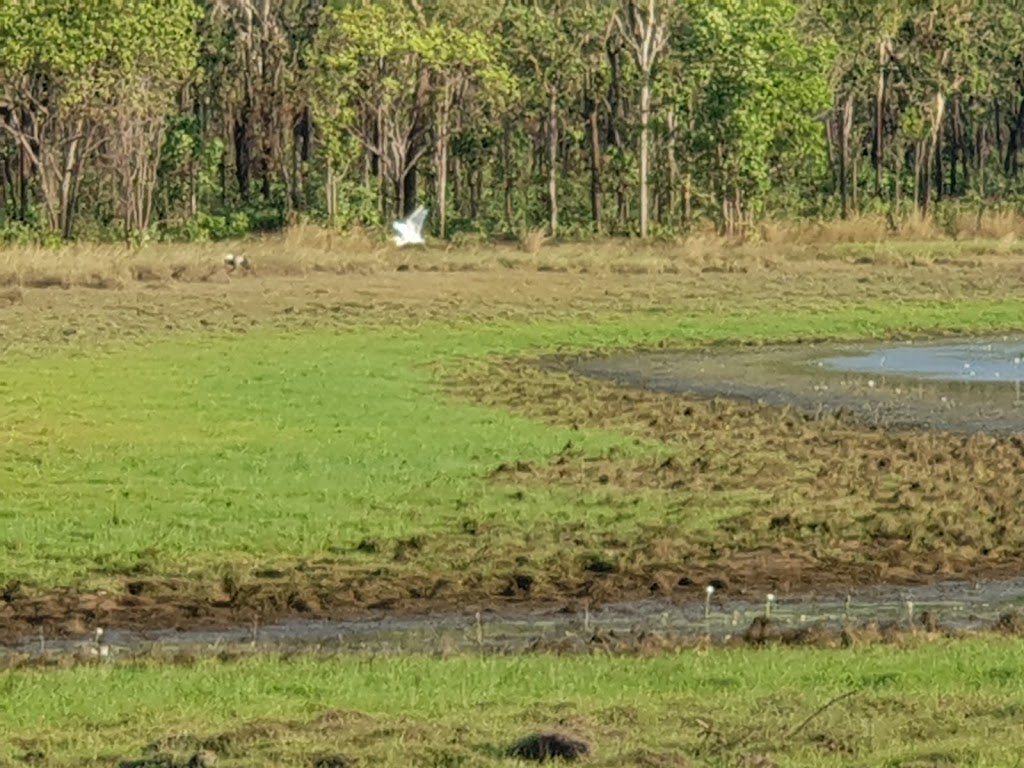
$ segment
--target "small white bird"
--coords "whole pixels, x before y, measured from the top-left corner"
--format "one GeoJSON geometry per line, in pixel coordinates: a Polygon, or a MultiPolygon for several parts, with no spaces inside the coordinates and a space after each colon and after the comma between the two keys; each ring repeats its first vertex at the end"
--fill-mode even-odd
{"type": "Polygon", "coordinates": [[[237,268],[241,268],[247,271],[251,269],[251,263],[246,256],[228,253],[224,260],[225,264],[231,272],[235,271],[237,268]]]}
{"type": "Polygon", "coordinates": [[[428,209],[420,205],[409,217],[404,220],[394,222],[393,227],[397,234],[393,239],[396,246],[401,247],[416,244],[425,244],[422,232],[428,209]]]}

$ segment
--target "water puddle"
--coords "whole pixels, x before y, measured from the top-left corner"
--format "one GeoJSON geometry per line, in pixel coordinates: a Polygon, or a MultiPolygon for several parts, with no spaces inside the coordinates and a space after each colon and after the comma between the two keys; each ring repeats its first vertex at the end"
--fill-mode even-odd
{"type": "Polygon", "coordinates": [[[918,345],[887,346],[863,354],[831,358],[823,361],[827,368],[855,373],[955,381],[985,382],[1012,385],[1018,397],[1024,373],[1024,341],[1012,342],[1007,339],[995,339],[953,344],[941,343],[918,345]]]}
{"type": "Polygon", "coordinates": [[[0,650],[0,661],[6,656],[82,653],[126,658],[156,652],[189,650],[197,652],[302,650],[329,653],[368,653],[384,655],[470,651],[494,653],[523,653],[539,642],[578,644],[583,651],[594,632],[612,632],[624,642],[652,631],[687,637],[709,636],[715,641],[742,634],[754,618],[768,613],[781,630],[817,624],[832,629],[873,621],[896,624],[910,630],[927,610],[937,617],[943,629],[958,631],[989,629],[1002,613],[1024,608],[1024,579],[970,583],[954,582],[901,588],[880,586],[845,595],[802,596],[766,595],[762,600],[734,599],[723,593],[713,593],[707,601],[678,603],[667,600],[649,600],[605,605],[593,611],[533,610],[397,618],[385,615],[357,621],[295,621],[274,625],[218,631],[173,630],[149,632],[105,630],[99,641],[84,639],[46,642],[45,638],[0,650]]]}
{"type": "MultiPolygon", "coordinates": [[[[1016,433],[1024,430],[1024,337],[988,337],[926,342],[882,343],[810,343],[757,347],[714,347],[676,352],[628,353],[573,362],[568,365],[577,373],[627,386],[704,397],[719,397],[792,406],[811,412],[843,410],[875,426],[929,428],[960,432],[1016,433]]],[[[547,362],[553,367],[565,367],[565,361],[553,359],[547,362]]]]}

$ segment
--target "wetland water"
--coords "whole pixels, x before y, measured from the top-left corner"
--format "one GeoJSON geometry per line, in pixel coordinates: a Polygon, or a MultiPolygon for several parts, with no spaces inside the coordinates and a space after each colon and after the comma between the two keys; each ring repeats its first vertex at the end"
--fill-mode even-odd
{"type": "MultiPolygon", "coordinates": [[[[156,651],[186,650],[195,652],[316,650],[326,653],[408,654],[468,651],[494,653],[526,652],[538,644],[585,652],[595,633],[611,633],[624,644],[641,639],[648,632],[662,633],[667,637],[700,637],[708,634],[719,641],[743,634],[754,618],[765,614],[767,600],[753,601],[715,592],[706,607],[704,601],[643,600],[630,603],[611,603],[589,612],[561,609],[485,612],[478,617],[462,614],[392,617],[383,612],[379,617],[354,621],[295,621],[274,625],[213,631],[174,630],[141,632],[106,630],[102,636],[106,656],[127,658],[156,651]]],[[[1024,609],[1024,579],[999,581],[951,582],[920,586],[861,588],[845,595],[798,596],[778,595],[769,608],[774,625],[782,631],[815,625],[836,631],[846,623],[856,626],[871,621],[896,624],[904,629],[919,628],[925,611],[932,613],[944,630],[967,631],[991,628],[1003,612],[1024,609]]],[[[49,641],[42,638],[0,650],[0,656],[31,656],[95,652],[98,647],[90,638],[49,641]]]]}
{"type": "MultiPolygon", "coordinates": [[[[627,353],[572,362],[569,368],[581,374],[627,386],[704,397],[719,397],[791,406],[810,412],[843,410],[875,426],[941,429],[956,432],[1014,433],[1024,431],[1024,337],[997,337],[949,340],[873,343],[808,343],[758,347],[716,347],[678,352],[627,353]]],[[[552,365],[565,366],[565,361],[552,361],[552,365]]]]}

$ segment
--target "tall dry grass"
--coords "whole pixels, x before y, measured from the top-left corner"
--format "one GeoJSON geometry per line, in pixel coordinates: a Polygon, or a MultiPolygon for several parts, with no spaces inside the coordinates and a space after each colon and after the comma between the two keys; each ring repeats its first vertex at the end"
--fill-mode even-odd
{"type": "Polygon", "coordinates": [[[677,239],[645,241],[622,238],[572,242],[549,239],[541,229],[523,232],[517,240],[494,242],[478,237],[457,239],[440,247],[398,249],[374,233],[363,230],[340,232],[309,224],[296,225],[281,233],[220,243],[149,243],[137,249],[107,244],[71,243],[59,248],[8,246],[0,249],[0,287],[67,287],[120,288],[134,282],[225,282],[250,276],[302,276],[318,272],[338,273],[400,271],[466,271],[508,269],[569,272],[648,273],[676,273],[684,271],[744,271],[770,267],[783,260],[840,259],[868,262],[902,260],[917,263],[959,258],[1024,256],[1024,218],[1010,212],[987,211],[980,213],[960,212],[941,221],[933,217],[907,218],[894,233],[884,217],[865,217],[825,222],[766,222],[744,241],[721,237],[706,227],[677,239]],[[244,256],[252,270],[232,269],[224,260],[229,255],[244,256]]]}

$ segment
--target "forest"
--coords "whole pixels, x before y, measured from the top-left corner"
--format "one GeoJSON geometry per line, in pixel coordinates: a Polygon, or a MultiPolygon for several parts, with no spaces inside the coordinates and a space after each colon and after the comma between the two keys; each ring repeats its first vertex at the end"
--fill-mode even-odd
{"type": "Polygon", "coordinates": [[[1022,203],[1021,151],[1024,140],[1024,7],[1016,0],[237,0],[6,0],[0,4],[0,241],[58,243],[64,240],[206,240],[277,229],[305,220],[337,228],[378,226],[422,203],[432,209],[427,225],[433,237],[512,234],[541,229],[549,236],[667,235],[703,226],[737,236],[766,220],[885,217],[892,227],[910,215],[941,218],[953,211],[1015,208],[1022,203]]]}

